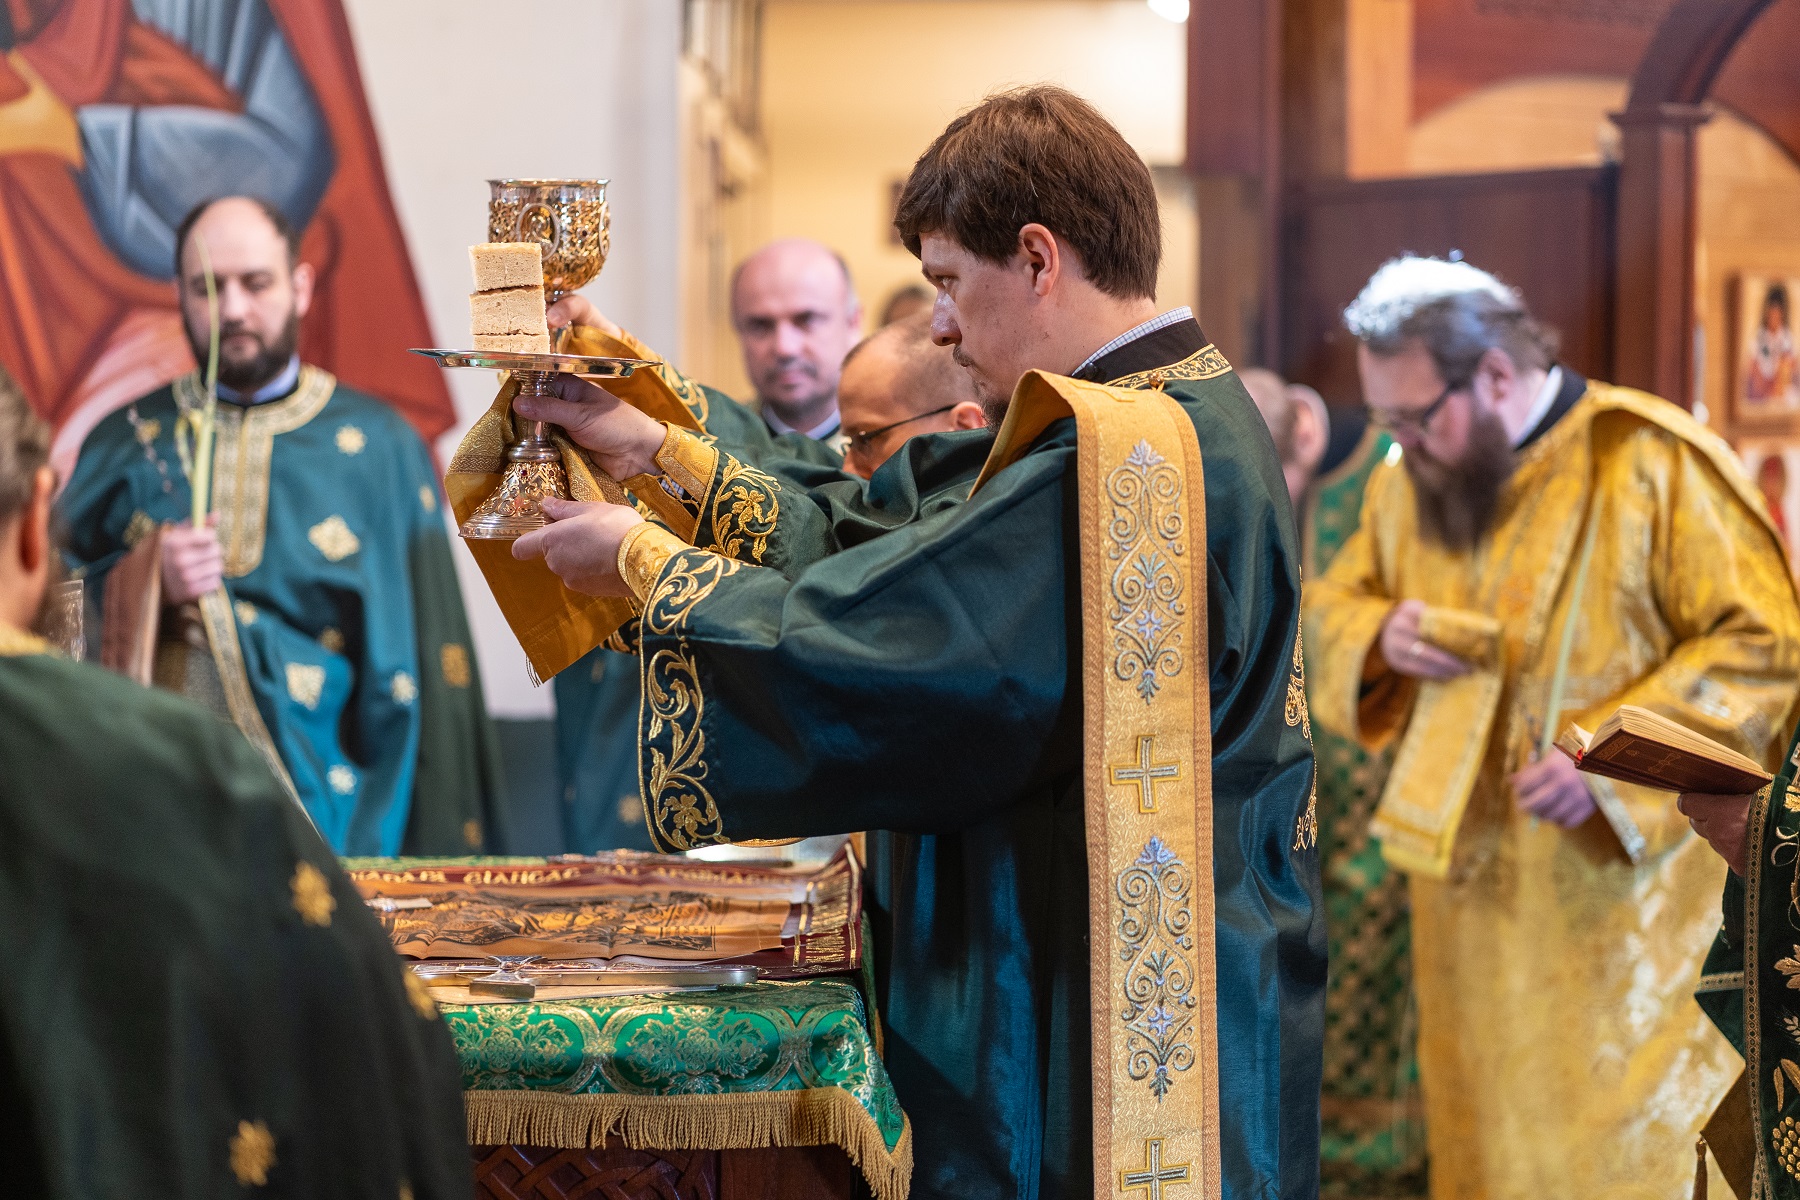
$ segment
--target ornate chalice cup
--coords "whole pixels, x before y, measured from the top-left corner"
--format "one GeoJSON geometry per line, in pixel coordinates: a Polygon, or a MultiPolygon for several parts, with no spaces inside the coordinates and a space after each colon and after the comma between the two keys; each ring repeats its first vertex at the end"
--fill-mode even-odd
{"type": "MultiPolygon", "coordinates": [[[[558,180],[490,179],[488,240],[499,242],[537,242],[541,245],[546,302],[552,303],[592,281],[602,269],[610,247],[610,215],[605,193],[607,180],[558,180]]],[[[463,538],[511,540],[546,524],[539,502],[547,497],[570,498],[561,455],[543,422],[532,422],[520,440],[508,448],[504,480],[458,530],[463,538]]],[[[572,370],[564,356],[511,355],[505,364],[519,385],[518,396],[551,395],[553,375],[572,370]],[[533,364],[534,357],[552,360],[533,364]]],[[[627,370],[583,373],[628,374],[627,370]]]]}

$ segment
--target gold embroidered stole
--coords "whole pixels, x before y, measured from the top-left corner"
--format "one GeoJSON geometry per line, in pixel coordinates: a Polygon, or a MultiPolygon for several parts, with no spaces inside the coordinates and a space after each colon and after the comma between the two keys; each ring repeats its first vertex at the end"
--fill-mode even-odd
{"type": "MultiPolygon", "coordinates": [[[[302,428],[324,409],[335,390],[336,377],[319,368],[303,363],[294,394],[281,400],[245,407],[224,403],[217,406],[210,512],[216,513],[226,579],[241,578],[261,565],[266,541],[271,469],[275,436],[302,428]]],[[[223,586],[197,600],[199,614],[230,718],[269,767],[289,798],[306,811],[256,704],[249,682],[229,594],[223,586]]],[[[174,381],[175,404],[184,412],[204,406],[206,396],[197,371],[174,381]]]]}
{"type": "Polygon", "coordinates": [[[1084,785],[1089,875],[1095,1196],[1127,1195],[1157,1200],[1182,1184],[1198,1199],[1221,1196],[1217,1062],[1205,501],[1200,449],[1192,420],[1161,391],[1137,391],[1032,372],[1022,378],[977,487],[1013,461],[1053,420],[1074,415],[1078,436],[1076,483],[1080,502],[1084,704],[1084,785]]]}

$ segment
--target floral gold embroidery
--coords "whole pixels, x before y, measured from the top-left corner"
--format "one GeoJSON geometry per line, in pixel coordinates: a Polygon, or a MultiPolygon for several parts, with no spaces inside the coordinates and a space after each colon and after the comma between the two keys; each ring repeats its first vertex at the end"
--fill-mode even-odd
{"type": "Polygon", "coordinates": [[[344,764],[335,764],[327,770],[327,781],[334,792],[340,795],[350,795],[354,793],[357,783],[356,773],[344,764]]]}
{"type": "Polygon", "coordinates": [[[440,663],[442,674],[448,686],[456,688],[467,688],[471,682],[471,671],[468,651],[462,644],[446,643],[440,647],[440,663]]]}
{"type": "Polygon", "coordinates": [[[463,835],[465,842],[470,848],[479,850],[482,846],[483,834],[480,822],[472,818],[464,822],[463,835]]]}
{"type": "Polygon", "coordinates": [[[366,447],[367,437],[360,428],[352,424],[344,424],[337,429],[334,440],[338,450],[347,456],[356,456],[366,447]]]}
{"type": "Polygon", "coordinates": [[[692,608],[712,594],[721,581],[737,572],[742,564],[735,560],[709,551],[688,550],[674,556],[664,571],[641,619],[651,633],[661,635],[678,633],[692,608]]]}
{"type": "Polygon", "coordinates": [[[326,672],[323,666],[312,664],[288,663],[285,670],[288,693],[293,700],[310,710],[316,710],[321,698],[326,672]]]}
{"type": "Polygon", "coordinates": [[[411,675],[403,670],[394,674],[391,681],[390,692],[394,701],[403,706],[409,706],[417,699],[418,691],[416,684],[411,675]]]}
{"type": "Polygon", "coordinates": [[[148,447],[157,440],[161,432],[160,420],[152,419],[143,419],[135,423],[134,433],[137,440],[143,447],[148,447]]]}
{"type": "Polygon", "coordinates": [[[1800,945],[1796,945],[1792,954],[1776,961],[1774,965],[1776,971],[1788,977],[1786,986],[1790,989],[1800,990],[1800,945]]]}
{"type": "Polygon", "coordinates": [[[1108,474],[1105,489],[1113,510],[1107,525],[1108,559],[1115,564],[1110,580],[1111,604],[1105,615],[1113,631],[1114,671],[1120,681],[1137,680],[1136,690],[1148,705],[1160,689],[1160,678],[1176,677],[1183,665],[1180,625],[1186,609],[1183,559],[1185,555],[1182,476],[1147,441],[1139,440],[1122,464],[1108,474]]]}
{"type": "Polygon", "coordinates": [[[318,868],[309,862],[302,860],[297,866],[290,885],[293,907],[306,924],[320,927],[329,927],[336,904],[328,880],[318,868]]]}
{"type": "Polygon", "coordinates": [[[780,484],[773,478],[728,456],[724,456],[720,479],[711,504],[712,542],[723,554],[755,563],[762,561],[778,521],[780,484]]]}
{"type": "Polygon", "coordinates": [[[1210,343],[1182,361],[1175,364],[1125,376],[1109,381],[1109,386],[1129,389],[1150,386],[1152,377],[1157,377],[1157,386],[1176,380],[1205,380],[1219,377],[1230,372],[1232,368],[1223,354],[1210,343]]]}
{"type": "MultiPolygon", "coordinates": [[[[652,832],[662,843],[684,851],[700,844],[726,842],[721,815],[707,786],[706,739],[703,729],[704,693],[696,661],[683,638],[674,648],[656,651],[643,665],[646,754],[641,788],[652,832]]],[[[740,562],[709,551],[688,550],[674,556],[665,568],[641,620],[642,627],[657,635],[679,634],[691,610],[714,591],[720,582],[740,569],[740,562]]]]}
{"type": "Polygon", "coordinates": [[[649,661],[645,700],[650,719],[646,736],[649,750],[646,792],[652,799],[651,817],[658,835],[677,850],[690,850],[701,844],[725,841],[720,813],[705,783],[708,771],[704,756],[706,741],[701,725],[704,714],[704,694],[699,680],[697,664],[684,643],[676,649],[657,651],[649,661]],[[667,730],[666,745],[658,745],[667,730]]]}
{"type": "Polygon", "coordinates": [[[334,654],[342,654],[346,646],[346,640],[341,631],[334,627],[328,626],[319,633],[318,640],[321,647],[334,654]]]}
{"type": "Polygon", "coordinates": [[[123,543],[128,547],[134,547],[153,532],[157,523],[142,510],[134,511],[122,536],[123,543]]]}
{"type": "Polygon", "coordinates": [[[1134,862],[1119,874],[1115,886],[1122,908],[1118,923],[1119,958],[1129,964],[1123,985],[1125,1007],[1118,1014],[1127,1031],[1128,1074],[1134,1081],[1148,1081],[1148,1087],[1159,1103],[1176,1082],[1170,1072],[1184,1072],[1192,1066],[1196,1056],[1188,1033],[1199,1001],[1193,994],[1191,880],[1186,865],[1160,838],[1152,836],[1134,862]]]}
{"type": "Polygon", "coordinates": [[[233,609],[240,625],[247,627],[254,624],[259,616],[258,611],[254,605],[247,601],[239,600],[233,602],[233,609]]]}
{"type": "Polygon", "coordinates": [[[420,1016],[425,1019],[438,1019],[439,1011],[427,985],[411,969],[402,966],[402,975],[409,1002],[420,1016]]]}
{"type": "Polygon", "coordinates": [[[334,514],[308,530],[308,539],[330,562],[337,562],[360,550],[360,542],[341,516],[334,514]]]}
{"type": "Polygon", "coordinates": [[[263,1186],[267,1183],[268,1173],[276,1163],[275,1140],[265,1121],[259,1120],[254,1122],[240,1121],[235,1135],[229,1141],[229,1163],[234,1176],[241,1186],[263,1186]]]}

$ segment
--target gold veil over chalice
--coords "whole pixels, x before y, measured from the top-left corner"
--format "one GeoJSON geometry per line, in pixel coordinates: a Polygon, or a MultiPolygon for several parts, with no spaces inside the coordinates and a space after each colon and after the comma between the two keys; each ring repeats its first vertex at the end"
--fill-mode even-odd
{"type": "MultiPolygon", "coordinates": [[[[552,304],[594,279],[603,267],[610,245],[610,216],[605,194],[607,180],[490,179],[488,238],[489,242],[536,242],[541,246],[546,304],[552,304]]],[[[520,437],[507,447],[505,473],[500,483],[458,529],[465,539],[513,540],[547,523],[539,504],[546,497],[571,498],[562,456],[544,422],[530,422],[520,437]]],[[[510,372],[521,396],[551,396],[554,376],[561,374],[615,378],[629,376],[638,367],[654,365],[644,360],[547,353],[415,349],[446,368],[484,368],[510,372]]]]}

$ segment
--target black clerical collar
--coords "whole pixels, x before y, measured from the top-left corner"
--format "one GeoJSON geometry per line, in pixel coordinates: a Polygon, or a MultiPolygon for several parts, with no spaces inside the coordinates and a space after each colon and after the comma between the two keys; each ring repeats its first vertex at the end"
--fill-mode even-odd
{"type": "Polygon", "coordinates": [[[1180,362],[1196,353],[1208,344],[1199,324],[1190,316],[1136,337],[1093,360],[1076,372],[1075,378],[1101,383],[1180,362]]]}
{"type": "Polygon", "coordinates": [[[1518,445],[1515,450],[1522,451],[1546,434],[1562,417],[1568,413],[1587,391],[1589,383],[1570,368],[1554,363],[1552,369],[1561,369],[1561,380],[1556,397],[1549,409],[1518,445]]]}
{"type": "Polygon", "coordinates": [[[280,400],[291,394],[297,388],[301,361],[296,353],[282,372],[269,382],[247,394],[239,392],[222,384],[217,385],[217,397],[222,401],[243,407],[250,407],[280,400]]]}

